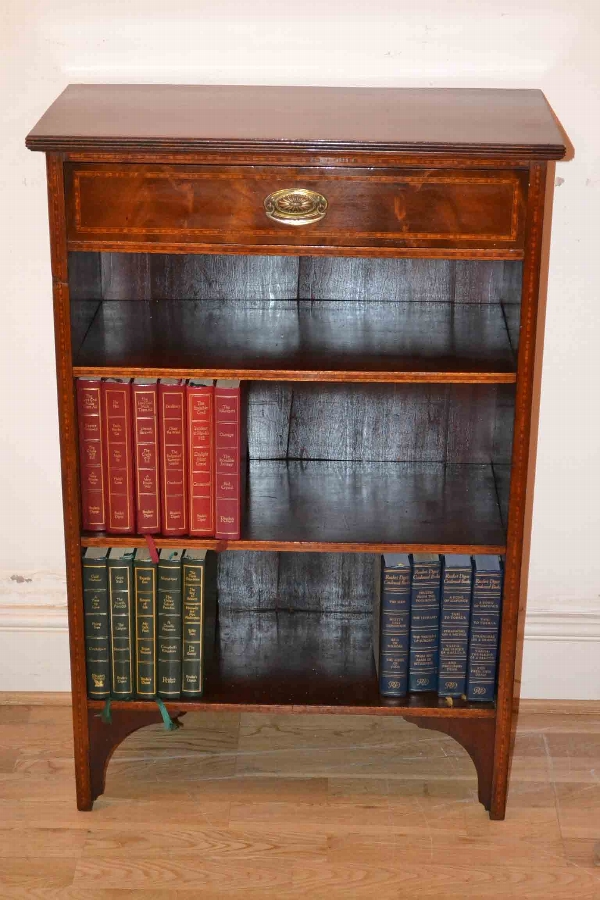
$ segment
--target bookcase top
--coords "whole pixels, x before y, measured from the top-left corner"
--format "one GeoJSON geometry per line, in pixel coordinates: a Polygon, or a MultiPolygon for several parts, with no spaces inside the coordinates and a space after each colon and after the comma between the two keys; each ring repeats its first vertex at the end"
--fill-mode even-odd
{"type": "Polygon", "coordinates": [[[46,151],[120,151],[169,152],[201,150],[280,150],[284,149],[347,152],[360,150],[545,159],[560,159],[566,154],[565,137],[543,93],[539,90],[426,88],[335,88],[331,87],[77,84],[68,86],[42,117],[25,140],[28,149],[46,151]]]}

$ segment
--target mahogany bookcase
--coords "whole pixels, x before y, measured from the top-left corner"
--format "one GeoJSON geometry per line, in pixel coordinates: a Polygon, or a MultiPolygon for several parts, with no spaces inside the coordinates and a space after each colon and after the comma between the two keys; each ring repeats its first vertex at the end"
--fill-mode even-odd
{"type": "Polygon", "coordinates": [[[554,160],[565,157],[565,139],[542,93],[534,90],[366,89],[140,85],[70,85],[27,137],[28,148],[46,152],[47,161],[78,807],[87,811],[103,790],[107,764],[115,747],[134,730],[161,719],[155,703],[115,701],[111,726],[99,720],[101,703],[87,699],[81,570],[82,547],[144,544],[141,537],[84,534],[81,530],[75,380],[78,376],[241,378],[249,383],[249,476],[242,540],[156,539],[157,546],[202,546],[219,551],[220,639],[202,702],[168,703],[172,717],[200,710],[397,715],[452,736],[468,751],[477,769],[480,800],[495,820],[504,817],[518,694],[524,606],[521,566],[528,537],[535,361],[547,202],[554,160]],[[369,611],[378,555],[385,551],[495,553],[506,558],[496,703],[445,703],[434,694],[415,694],[397,702],[379,697],[372,656],[369,611]]]}

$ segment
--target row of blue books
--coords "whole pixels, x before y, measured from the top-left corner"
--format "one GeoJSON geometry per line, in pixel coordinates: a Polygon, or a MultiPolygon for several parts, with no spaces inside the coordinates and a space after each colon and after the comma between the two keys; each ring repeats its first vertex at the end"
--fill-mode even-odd
{"type": "Polygon", "coordinates": [[[409,692],[434,691],[444,697],[465,697],[470,701],[493,701],[495,693],[503,578],[502,560],[499,556],[419,553],[415,554],[385,554],[382,558],[381,575],[374,614],[374,652],[381,695],[401,698],[409,692]]]}

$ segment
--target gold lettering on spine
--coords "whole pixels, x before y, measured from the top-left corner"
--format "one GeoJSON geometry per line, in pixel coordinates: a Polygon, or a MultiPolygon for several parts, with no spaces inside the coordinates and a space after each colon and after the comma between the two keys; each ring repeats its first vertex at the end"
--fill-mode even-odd
{"type": "Polygon", "coordinates": [[[108,408],[111,402],[114,409],[119,409],[119,402],[113,397],[121,395],[125,430],[125,455],[124,463],[125,467],[126,515],[122,513],[114,514],[109,505],[111,516],[110,526],[112,530],[130,532],[132,528],[131,518],[130,487],[131,442],[130,419],[130,410],[128,416],[128,406],[127,402],[128,394],[127,390],[123,388],[116,388],[111,385],[105,388],[107,408],[105,413],[107,422],[107,455],[109,462],[108,466],[109,492],[112,491],[111,478],[111,457],[109,437],[110,426],[109,419],[110,414],[108,408]],[[113,516],[120,519],[124,519],[124,522],[115,524],[113,516]]]}
{"type": "Polygon", "coordinates": [[[135,625],[136,669],[136,692],[141,695],[144,694],[153,696],[156,692],[156,669],[157,665],[156,642],[156,571],[154,567],[145,568],[139,567],[135,571],[135,625]],[[139,667],[140,649],[138,645],[139,640],[137,627],[138,615],[138,581],[144,582],[144,573],[149,573],[145,584],[151,584],[147,590],[145,587],[145,592],[152,593],[152,609],[151,613],[153,625],[152,641],[153,649],[154,671],[154,677],[150,685],[150,689],[141,689],[150,681],[141,677],[139,667]]]}
{"type": "MultiPolygon", "coordinates": [[[[215,419],[220,427],[224,425],[236,425],[238,429],[238,447],[235,454],[239,453],[240,439],[239,430],[241,426],[240,415],[239,402],[237,394],[223,394],[219,393],[217,412],[215,419]],[[219,416],[227,416],[232,421],[222,421],[219,416]]],[[[217,489],[219,482],[219,462],[224,461],[224,457],[223,450],[219,450],[218,439],[216,442],[216,465],[217,473],[215,489],[217,489]]],[[[220,515],[218,520],[223,524],[233,524],[234,518],[220,515]]],[[[237,531],[230,532],[221,530],[219,534],[227,536],[237,537],[237,531]]],[[[233,457],[228,457],[227,465],[233,467],[235,461],[233,457]]],[[[238,471],[238,490],[241,490],[240,480],[241,472],[238,471]]]]}
{"type": "MultiPolygon", "coordinates": [[[[167,457],[167,444],[166,440],[167,428],[165,424],[166,419],[170,417],[166,413],[171,410],[175,410],[180,417],[180,441],[178,447],[181,454],[182,472],[183,477],[182,482],[182,525],[185,525],[187,518],[186,511],[187,507],[186,503],[187,499],[185,490],[183,490],[183,480],[185,477],[185,462],[184,455],[185,439],[183,433],[183,413],[185,401],[184,392],[183,388],[182,393],[176,392],[163,392],[162,397],[162,414],[163,450],[164,454],[163,459],[166,463],[167,457]],[[170,401],[169,398],[175,398],[177,402],[170,401]]],[[[168,504],[167,485],[169,481],[165,464],[164,479],[164,533],[171,531],[180,531],[179,527],[174,529],[169,527],[169,516],[172,515],[168,510],[168,504]]]]}
{"type": "Polygon", "coordinates": [[[197,689],[193,689],[185,688],[186,693],[194,693],[201,694],[203,687],[203,642],[204,620],[203,610],[204,600],[204,570],[205,566],[197,563],[186,563],[184,560],[183,567],[183,605],[184,609],[183,628],[183,643],[192,643],[200,645],[199,658],[199,681],[197,689]],[[200,577],[199,588],[197,598],[195,588],[192,589],[193,599],[198,605],[198,617],[200,625],[200,634],[199,641],[190,642],[186,641],[186,622],[185,613],[186,601],[188,590],[188,580],[192,581],[196,581],[196,570],[200,570],[200,577]]]}
{"type": "MultiPolygon", "coordinates": [[[[144,526],[148,528],[158,528],[159,505],[158,434],[158,429],[156,401],[156,392],[152,390],[148,391],[136,390],[134,384],[133,389],[134,400],[135,432],[136,447],[142,447],[141,454],[143,462],[149,463],[152,458],[150,452],[144,448],[151,445],[154,449],[154,480],[155,516],[153,522],[144,522],[144,526]],[[138,426],[146,420],[154,421],[154,440],[140,440],[140,430],[138,426]]],[[[137,496],[137,508],[146,519],[146,513],[142,513],[143,507],[142,495],[150,493],[142,488],[147,487],[143,483],[145,469],[139,466],[136,453],[136,466],[137,480],[136,484],[137,496]]]]}
{"type": "Polygon", "coordinates": [[[92,416],[97,418],[97,438],[84,438],[82,449],[86,463],[86,467],[97,460],[97,467],[100,473],[100,506],[88,506],[88,514],[94,513],[94,518],[89,519],[89,525],[105,525],[105,491],[104,462],[101,447],[102,438],[100,433],[102,417],[101,386],[93,387],[81,383],[81,395],[86,417],[92,416]],[[88,399],[91,394],[93,399],[88,399]]]}
{"type": "MultiPolygon", "coordinates": [[[[113,585],[112,572],[123,571],[126,573],[126,578],[122,582],[126,581],[127,601],[126,606],[126,613],[128,617],[130,642],[129,663],[129,684],[133,687],[133,677],[132,660],[133,656],[132,647],[131,622],[131,601],[130,578],[130,568],[127,566],[121,567],[109,566],[109,598],[111,606],[111,621],[112,619],[113,589],[113,585]]],[[[129,691],[117,691],[116,686],[123,682],[123,678],[117,678],[114,667],[115,663],[114,642],[114,629],[111,622],[110,635],[111,647],[112,669],[113,688],[112,692],[115,694],[129,695],[129,691]]]]}
{"type": "Polygon", "coordinates": [[[210,464],[213,457],[213,431],[210,425],[213,420],[213,404],[214,394],[212,389],[203,393],[195,392],[191,390],[187,391],[189,484],[188,483],[190,520],[189,526],[190,534],[212,535],[214,531],[214,488],[212,481],[215,466],[210,464]],[[209,516],[203,516],[204,529],[199,528],[195,522],[194,499],[208,501],[209,516]],[[196,447],[194,437],[199,437],[199,443],[196,447]],[[202,492],[196,495],[195,488],[199,488],[202,492]],[[202,456],[198,451],[203,450],[202,456]]]}

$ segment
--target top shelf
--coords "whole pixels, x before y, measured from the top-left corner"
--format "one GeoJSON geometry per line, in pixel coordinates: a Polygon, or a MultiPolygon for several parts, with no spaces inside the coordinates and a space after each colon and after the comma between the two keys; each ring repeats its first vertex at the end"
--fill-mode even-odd
{"type": "Polygon", "coordinates": [[[508,331],[506,314],[499,304],[460,304],[429,302],[381,302],[363,308],[345,301],[212,301],[170,300],[166,301],[78,301],[73,303],[73,360],[75,376],[237,378],[249,380],[507,383],[516,382],[516,362],[508,331]]]}
{"type": "Polygon", "coordinates": [[[122,151],[169,152],[264,150],[276,152],[313,149],[318,152],[355,153],[360,150],[515,158],[561,159],[565,153],[565,138],[542,91],[457,88],[407,88],[199,85],[74,85],[69,85],[29,134],[25,142],[31,150],[82,152],[122,151]]]}

